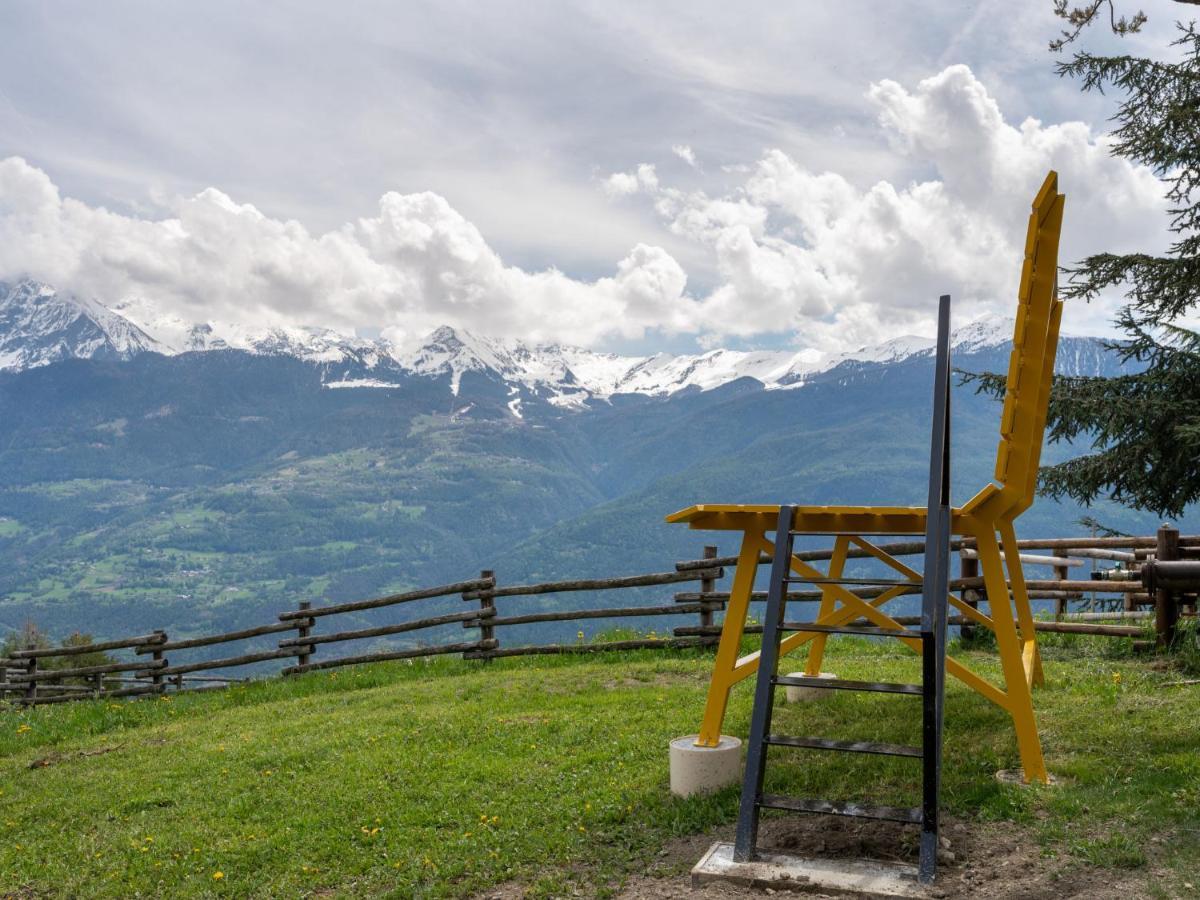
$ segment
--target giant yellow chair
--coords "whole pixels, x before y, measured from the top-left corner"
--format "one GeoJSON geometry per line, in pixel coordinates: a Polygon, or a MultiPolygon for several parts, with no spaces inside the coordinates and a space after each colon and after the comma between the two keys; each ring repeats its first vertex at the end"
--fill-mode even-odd
{"type": "MultiPolygon", "coordinates": [[[[1033,503],[1063,305],[1055,296],[1058,248],[1064,204],[1052,170],[1036,195],[1029,218],[994,479],[965,504],[952,510],[952,533],[975,540],[987,594],[986,614],[952,595],[948,601],[963,615],[995,633],[1004,685],[995,685],[958,660],[947,658],[947,671],[1011,715],[1026,780],[1048,781],[1032,704],[1032,688],[1043,680],[1029,598],[1017,549],[1014,520],[1033,503]]],[[[743,536],[696,745],[717,746],[732,686],[757,672],[758,653],[739,658],[748,609],[761,553],[773,554],[773,542],[766,535],[776,529],[779,505],[700,504],[667,516],[667,522],[686,523],[693,529],[741,531],[743,536]]],[[[793,556],[790,567],[799,575],[812,578],[840,579],[851,545],[859,547],[919,586],[921,575],[875,545],[867,535],[925,534],[925,507],[864,506],[798,506],[792,524],[793,531],[836,536],[827,573],[793,556]]],[[[900,627],[881,607],[914,589],[897,585],[873,597],[861,597],[842,585],[824,584],[815,624],[839,625],[862,617],[881,627],[900,627]]],[[[798,631],[781,642],[782,654],[808,645],[807,675],[819,674],[827,636],[798,631]]],[[[911,648],[920,653],[919,639],[904,640],[911,648]]]]}

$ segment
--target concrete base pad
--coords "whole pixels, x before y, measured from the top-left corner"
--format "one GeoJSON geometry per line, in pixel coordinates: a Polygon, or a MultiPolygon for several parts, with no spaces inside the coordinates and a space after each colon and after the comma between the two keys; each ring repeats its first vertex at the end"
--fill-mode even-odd
{"type": "MultiPolygon", "coordinates": [[[[796,686],[786,686],[785,691],[787,703],[809,702],[826,699],[834,692],[828,689],[796,686]]],[[[820,679],[837,679],[836,675],[832,673],[821,672],[816,677],[820,679]]],[[[788,673],[788,677],[809,677],[803,672],[788,673]]]]}
{"type": "MultiPolygon", "coordinates": [[[[1041,782],[1031,781],[1026,781],[1023,768],[1007,769],[1000,770],[995,773],[995,778],[999,783],[1023,787],[1028,786],[1032,784],[1042,786],[1041,782]]],[[[1060,785],[1060,779],[1053,775],[1048,773],[1048,786],[1055,786],[1060,785]]]]}
{"type": "Polygon", "coordinates": [[[742,781],[741,739],[721,734],[717,747],[701,747],[695,745],[697,734],[671,740],[669,756],[671,794],[682,797],[713,792],[742,781]]]}
{"type": "Polygon", "coordinates": [[[697,887],[708,882],[724,881],[747,887],[844,894],[869,897],[925,897],[929,895],[917,879],[917,867],[909,865],[850,859],[813,859],[760,851],[755,861],[744,863],[733,861],[733,844],[726,842],[715,843],[692,870],[692,886],[697,887]]]}

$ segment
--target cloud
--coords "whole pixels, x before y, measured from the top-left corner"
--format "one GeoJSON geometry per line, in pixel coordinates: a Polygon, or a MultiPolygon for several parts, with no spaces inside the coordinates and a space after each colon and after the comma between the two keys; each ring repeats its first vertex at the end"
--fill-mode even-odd
{"type": "Polygon", "coordinates": [[[611,197],[619,197],[632,195],[642,191],[653,192],[659,188],[659,182],[654,165],[642,163],[630,172],[620,172],[614,173],[607,178],[603,184],[605,192],[611,197]]]}
{"type": "Polygon", "coordinates": [[[687,145],[673,145],[671,149],[674,154],[690,166],[694,168],[698,166],[697,160],[693,149],[687,145]]]}
{"type": "MultiPolygon", "coordinates": [[[[1065,264],[1099,250],[1160,249],[1167,241],[1161,184],[1148,169],[1111,156],[1110,139],[1081,122],[1046,125],[1034,119],[1010,125],[987,90],[965,65],[954,65],[908,89],[888,79],[871,85],[866,94],[892,150],[934,171],[937,177],[900,186],[884,181],[860,188],[849,173],[813,172],[780,150],[770,150],[743,172],[735,189],[717,197],[663,186],[649,191],[655,208],[675,232],[711,248],[721,282],[700,301],[709,342],[724,336],[750,338],[770,330],[792,330],[796,343],[831,348],[860,345],[908,331],[931,332],[935,296],[952,292],[960,322],[987,313],[1012,314],[1030,199],[1049,168],[1057,169],[1068,203],[1061,259],[1065,264]]],[[[1115,297],[1091,305],[1075,304],[1067,314],[1067,329],[1106,332],[1115,297]]]]}
{"type": "MultiPolygon", "coordinates": [[[[119,215],[62,196],[46,174],[18,157],[0,161],[0,279],[29,275],[109,303],[139,295],[188,320],[217,319],[250,323],[318,324],[348,330],[365,326],[381,328],[395,338],[424,333],[443,323],[464,326],[492,334],[593,344],[610,339],[637,339],[653,328],[669,333],[694,329],[698,304],[685,293],[686,276],[679,264],[662,249],[638,244],[617,264],[613,275],[589,281],[574,279],[553,268],[532,272],[506,265],[476,228],[436,193],[384,194],[376,214],[316,236],[298,222],[277,220],[212,188],[175,202],[171,217],[158,220],[119,215]]],[[[639,183],[654,185],[653,167],[643,167],[639,183]]]]}
{"type": "MultiPolygon", "coordinates": [[[[789,341],[801,348],[846,349],[907,332],[931,332],[935,296],[951,291],[960,321],[990,312],[1012,312],[1029,200],[1048,168],[1057,168],[1068,199],[1064,262],[1099,250],[1156,249],[1167,241],[1161,185],[1148,170],[1111,157],[1109,139],[1082,123],[1007,122],[995,100],[967,67],[956,64],[910,87],[886,79],[870,85],[866,95],[878,123],[880,141],[927,176],[911,183],[860,183],[853,171],[817,171],[780,149],[767,150],[756,160],[731,160],[702,181],[706,190],[684,190],[663,181],[650,161],[601,180],[603,193],[629,207],[641,204],[678,242],[710,260],[708,283],[697,288],[672,253],[631,236],[631,249],[600,277],[576,278],[552,266],[534,270],[506,263],[477,227],[437,192],[385,193],[374,213],[319,234],[291,219],[275,218],[214,188],[168,202],[166,215],[120,214],[64,196],[46,173],[16,156],[0,161],[0,279],[29,275],[109,303],[142,296],[185,319],[377,328],[399,338],[451,324],[491,334],[592,345],[640,340],[654,334],[691,335],[704,347],[727,339],[789,341]]],[[[1066,328],[1101,332],[1112,302],[1070,309],[1066,328]]],[[[690,148],[674,147],[672,152],[689,162],[690,148]]]]}

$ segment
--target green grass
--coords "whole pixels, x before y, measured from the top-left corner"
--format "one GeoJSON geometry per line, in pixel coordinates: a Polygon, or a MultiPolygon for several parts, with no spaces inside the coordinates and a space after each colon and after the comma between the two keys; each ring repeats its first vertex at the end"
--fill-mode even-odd
{"type": "MultiPolygon", "coordinates": [[[[588,659],[501,660],[487,666],[445,659],[429,664],[389,664],[248,684],[226,692],[129,703],[91,702],[0,713],[0,889],[57,897],[220,896],[465,896],[513,879],[547,895],[604,893],[647,865],[665,841],[733,820],[738,791],[684,801],[668,796],[666,743],[695,729],[703,701],[708,655],[646,653],[588,659]]],[[[1047,790],[999,785],[992,773],[1017,764],[1012,732],[1000,711],[953,681],[948,689],[944,803],[950,813],[968,821],[1008,821],[1042,846],[1042,852],[1087,867],[1144,868],[1152,855],[1164,895],[1175,896],[1194,869],[1194,846],[1200,830],[1200,757],[1195,753],[1200,690],[1160,686],[1175,677],[1139,660],[1103,658],[1091,643],[1046,644],[1048,686],[1037,697],[1047,759],[1062,785],[1047,790]]],[[[920,790],[916,762],[813,754],[771,768],[771,788],[808,795],[912,803],[920,790]]],[[[782,732],[917,742],[919,722],[905,698],[836,695],[825,703],[778,707],[776,722],[782,732]]],[[[845,639],[831,646],[827,668],[845,677],[915,678],[916,660],[900,652],[845,639]]],[[[726,730],[743,735],[749,721],[750,690],[736,689],[726,730]]],[[[993,656],[971,651],[973,666],[995,673],[993,656]]]]}

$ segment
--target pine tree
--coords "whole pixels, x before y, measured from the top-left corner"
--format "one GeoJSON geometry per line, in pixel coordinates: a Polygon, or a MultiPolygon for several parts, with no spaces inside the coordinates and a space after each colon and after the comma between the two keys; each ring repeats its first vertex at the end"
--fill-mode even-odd
{"type": "MultiPolygon", "coordinates": [[[[1126,301],[1115,321],[1128,339],[1108,343],[1134,373],[1111,377],[1056,377],[1050,407],[1049,440],[1091,441],[1090,454],[1041,469],[1039,486],[1044,494],[1089,503],[1101,496],[1164,516],[1179,516],[1186,505],[1200,499],[1200,335],[1181,324],[1200,301],[1200,111],[1200,35],[1193,24],[1178,24],[1181,59],[1167,62],[1132,56],[1098,56],[1082,51],[1056,67],[1061,76],[1078,79],[1083,92],[1115,89],[1124,95],[1115,116],[1113,153],[1151,168],[1165,184],[1174,240],[1164,255],[1099,253],[1064,269],[1061,297],[1089,300],[1112,288],[1123,288],[1126,301]]],[[[1002,394],[1003,381],[985,377],[984,389],[1002,394]]],[[[1145,18],[1140,12],[1135,26],[1125,32],[1139,29],[1145,18]]],[[[1058,47],[1074,39],[1067,31],[1058,47]]],[[[1093,15],[1101,3],[1088,6],[1093,15]]]]}

